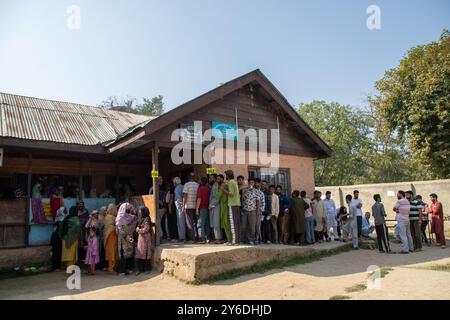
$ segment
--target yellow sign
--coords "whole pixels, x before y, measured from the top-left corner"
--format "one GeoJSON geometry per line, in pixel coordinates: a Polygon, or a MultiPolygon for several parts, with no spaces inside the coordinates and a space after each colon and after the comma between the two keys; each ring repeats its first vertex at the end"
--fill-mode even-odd
{"type": "Polygon", "coordinates": [[[206,170],[208,175],[215,174],[216,174],[216,168],[207,168],[207,170],[206,170]]]}
{"type": "Polygon", "coordinates": [[[152,178],[159,178],[159,171],[155,170],[152,170],[151,173],[152,178]]]}

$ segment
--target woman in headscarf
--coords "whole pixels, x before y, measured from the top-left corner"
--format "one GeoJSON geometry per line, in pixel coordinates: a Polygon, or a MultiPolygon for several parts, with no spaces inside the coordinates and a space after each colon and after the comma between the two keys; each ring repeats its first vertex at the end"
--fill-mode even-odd
{"type": "Polygon", "coordinates": [[[134,245],[133,234],[135,230],[136,226],[136,216],[132,214],[132,208],[131,204],[126,202],[121,205],[118,211],[118,214],[116,218],[116,226],[118,238],[118,246],[119,260],[118,273],[121,275],[125,275],[128,273],[127,268],[131,270],[132,266],[134,253],[134,245]]]}
{"type": "Polygon", "coordinates": [[[136,230],[138,237],[135,256],[137,260],[137,264],[138,270],[136,276],[143,272],[150,272],[151,268],[151,260],[153,249],[152,243],[153,241],[152,233],[152,229],[149,209],[144,206],[140,208],[141,218],[136,230]]]}
{"type": "Polygon", "coordinates": [[[78,259],[78,244],[81,227],[80,220],[78,216],[78,208],[74,206],[69,209],[69,215],[64,219],[63,224],[61,235],[62,241],[62,254],[61,261],[66,263],[66,266],[75,265],[78,259]]]}
{"type": "Polygon", "coordinates": [[[87,241],[88,237],[87,236],[86,228],[85,226],[89,218],[89,214],[87,210],[84,205],[84,201],[83,200],[79,200],[76,205],[77,211],[77,215],[79,219],[81,227],[80,229],[78,243],[78,256],[81,260],[86,254],[86,248],[88,244],[87,241]]]}
{"type": "Polygon", "coordinates": [[[63,206],[62,206],[57,210],[55,219],[54,226],[51,238],[52,252],[52,270],[56,271],[61,269],[62,242],[61,236],[63,224],[63,222],[66,217],[67,213],[67,209],[63,206]]]}
{"type": "Polygon", "coordinates": [[[102,206],[99,211],[98,218],[98,239],[100,260],[99,263],[99,267],[105,271],[107,270],[106,266],[104,245],[104,238],[105,236],[104,231],[104,227],[107,208],[106,206],[102,206]]]}
{"type": "Polygon", "coordinates": [[[108,263],[108,271],[113,273],[117,265],[118,255],[118,242],[115,222],[117,214],[117,209],[115,204],[111,203],[108,207],[106,213],[104,224],[104,239],[105,259],[108,263]]]}

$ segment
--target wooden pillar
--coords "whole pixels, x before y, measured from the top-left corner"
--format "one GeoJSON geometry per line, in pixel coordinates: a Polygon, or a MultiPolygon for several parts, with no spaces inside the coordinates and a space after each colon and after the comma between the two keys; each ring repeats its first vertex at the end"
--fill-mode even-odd
{"type": "MultiPolygon", "coordinates": [[[[153,195],[154,199],[153,208],[155,215],[156,219],[155,220],[156,226],[155,230],[156,240],[156,245],[160,245],[160,237],[158,225],[160,225],[162,216],[161,218],[159,211],[159,178],[152,177],[153,189],[153,195]]],[[[158,157],[159,159],[159,148],[157,143],[155,142],[152,149],[152,170],[159,170],[158,157]]]]}
{"type": "Polygon", "coordinates": [[[80,200],[83,199],[83,173],[84,159],[80,159],[80,165],[79,182],[79,198],[80,200]]]}
{"type": "Polygon", "coordinates": [[[26,211],[24,219],[25,226],[24,231],[25,246],[28,246],[29,244],[30,220],[29,216],[30,208],[30,203],[32,196],[31,192],[32,188],[31,184],[32,182],[32,154],[30,151],[28,154],[28,160],[27,181],[27,195],[28,197],[27,202],[26,211]]]}
{"type": "Polygon", "coordinates": [[[30,151],[28,154],[28,168],[27,185],[27,195],[30,199],[32,196],[31,191],[32,185],[31,187],[32,179],[32,154],[30,151]]]}

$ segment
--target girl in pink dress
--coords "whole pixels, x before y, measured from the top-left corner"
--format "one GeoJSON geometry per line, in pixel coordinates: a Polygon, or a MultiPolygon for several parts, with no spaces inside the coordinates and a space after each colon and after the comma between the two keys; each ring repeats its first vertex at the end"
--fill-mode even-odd
{"type": "Polygon", "coordinates": [[[88,221],[85,226],[88,234],[88,244],[86,253],[85,262],[88,267],[88,273],[94,276],[95,269],[95,265],[99,263],[99,251],[97,234],[99,225],[98,218],[98,211],[94,209],[91,213],[88,221]]]}

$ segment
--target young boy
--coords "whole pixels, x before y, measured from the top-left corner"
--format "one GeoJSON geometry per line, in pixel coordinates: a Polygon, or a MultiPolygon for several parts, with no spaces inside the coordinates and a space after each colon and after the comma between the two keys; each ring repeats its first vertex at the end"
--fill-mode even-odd
{"type": "Polygon", "coordinates": [[[385,211],[384,206],[381,202],[381,197],[379,194],[375,194],[373,198],[376,201],[372,207],[372,215],[375,221],[375,226],[379,251],[381,253],[387,252],[387,253],[391,252],[389,242],[388,236],[388,232],[385,221],[385,218],[387,215],[385,211]],[[382,248],[384,244],[384,249],[382,248]]]}

